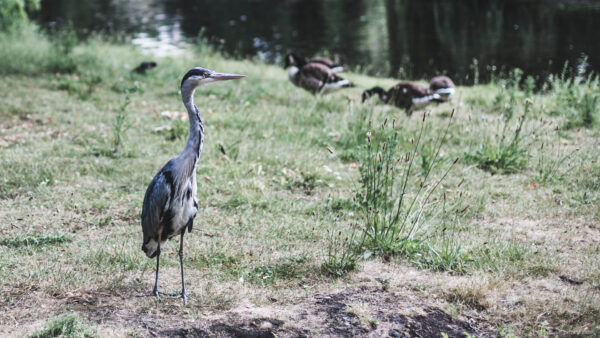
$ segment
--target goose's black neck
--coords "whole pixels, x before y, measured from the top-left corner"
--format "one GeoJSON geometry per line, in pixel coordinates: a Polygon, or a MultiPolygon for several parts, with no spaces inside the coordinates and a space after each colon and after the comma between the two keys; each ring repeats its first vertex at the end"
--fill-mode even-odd
{"type": "Polygon", "coordinates": [[[364,92],[368,95],[366,96],[369,97],[375,94],[377,94],[379,97],[382,102],[387,103],[389,99],[389,95],[388,94],[383,88],[379,87],[374,87],[364,92]]]}
{"type": "Polygon", "coordinates": [[[300,68],[309,63],[309,59],[305,57],[300,56],[294,53],[291,53],[286,56],[285,61],[284,68],[287,68],[291,66],[295,66],[299,68],[300,68]]]}

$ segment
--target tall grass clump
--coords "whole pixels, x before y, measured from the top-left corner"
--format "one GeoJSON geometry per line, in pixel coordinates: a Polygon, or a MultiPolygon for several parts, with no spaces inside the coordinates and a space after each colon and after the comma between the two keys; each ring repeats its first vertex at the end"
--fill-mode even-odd
{"type": "Polygon", "coordinates": [[[117,153],[121,147],[123,138],[123,134],[130,128],[130,125],[126,124],[126,121],[128,113],[127,107],[131,101],[128,94],[125,99],[125,102],[121,105],[113,126],[113,139],[112,143],[113,149],[113,154],[117,153]]]}
{"type": "Polygon", "coordinates": [[[518,123],[513,133],[507,133],[513,113],[504,114],[504,127],[498,139],[489,138],[479,145],[477,149],[466,154],[466,159],[471,162],[477,164],[478,167],[492,173],[513,173],[522,169],[527,165],[529,157],[529,144],[527,140],[524,140],[523,129],[526,122],[532,101],[528,99],[525,102],[525,110],[523,115],[518,118],[518,123]]]}
{"type": "Polygon", "coordinates": [[[29,23],[29,19],[27,15],[27,11],[35,11],[40,9],[40,0],[2,0],[0,3],[0,31],[7,31],[17,29],[29,23]]]}
{"type": "Polygon", "coordinates": [[[330,234],[328,240],[326,258],[321,267],[329,274],[338,277],[355,269],[359,260],[377,256],[387,259],[393,256],[405,256],[418,266],[438,270],[464,271],[465,258],[457,241],[447,240],[445,231],[440,232],[432,231],[427,227],[434,219],[441,220],[442,227],[446,228],[446,197],[442,203],[436,200],[435,192],[457,162],[458,157],[446,168],[442,170],[436,179],[432,178],[434,170],[438,170],[442,162],[440,154],[454,116],[454,111],[446,128],[431,142],[423,142],[426,119],[424,114],[421,126],[415,137],[406,142],[400,138],[401,133],[394,120],[389,127],[387,118],[379,128],[372,128],[371,122],[365,123],[369,127],[360,157],[360,184],[356,198],[362,221],[358,227],[353,227],[348,236],[341,232],[330,234]],[[442,234],[444,238],[435,238],[435,234],[442,234]],[[408,151],[402,149],[408,143],[408,151]]]}
{"type": "Polygon", "coordinates": [[[418,153],[431,146],[421,144],[425,122],[425,114],[420,129],[416,137],[412,142],[412,149],[406,152],[402,151],[398,140],[399,134],[394,121],[390,129],[385,121],[379,131],[386,136],[377,139],[368,134],[365,155],[360,168],[360,178],[361,189],[358,195],[364,217],[364,226],[362,230],[361,245],[367,256],[372,254],[385,256],[409,254],[419,250],[421,240],[416,236],[425,224],[424,215],[434,215],[438,205],[430,203],[434,192],[445,178],[458,159],[442,172],[441,177],[433,182],[429,182],[432,172],[440,162],[440,151],[445,141],[453,115],[446,129],[434,142],[433,147],[435,151],[425,171],[419,175],[415,175],[418,153]]]}
{"type": "Polygon", "coordinates": [[[40,0],[1,0],[0,5],[0,74],[23,74],[34,75],[41,72],[48,72],[73,71],[75,65],[65,52],[71,50],[76,43],[72,34],[66,35],[61,33],[53,42],[34,24],[30,22],[27,13],[40,9],[40,0]]]}
{"type": "Polygon", "coordinates": [[[337,146],[342,149],[340,157],[341,160],[346,162],[355,161],[360,157],[360,150],[364,145],[366,141],[366,135],[369,129],[368,121],[370,121],[372,116],[372,106],[363,106],[353,110],[353,106],[350,106],[350,116],[354,118],[347,123],[347,130],[336,141],[337,146]]]}
{"type": "Polygon", "coordinates": [[[538,170],[534,180],[539,183],[545,183],[560,180],[565,176],[567,172],[573,169],[572,164],[573,155],[580,150],[578,148],[568,151],[561,148],[559,141],[556,146],[545,146],[544,143],[540,146],[536,169],[538,170]]]}
{"type": "Polygon", "coordinates": [[[133,85],[129,81],[122,83],[126,77],[131,80],[130,72],[144,56],[131,45],[124,45],[112,44],[99,37],[92,37],[85,41],[79,41],[72,27],[68,26],[52,34],[45,33],[39,27],[32,23],[25,23],[13,29],[0,31],[0,74],[13,74],[35,76],[46,74],[58,74],[58,88],[77,94],[83,99],[87,99],[100,83],[115,82],[114,87],[123,86],[130,92],[141,90],[140,85],[133,85]]]}
{"type": "MultiPolygon", "coordinates": [[[[509,73],[508,78],[500,81],[500,84],[502,89],[496,96],[493,103],[494,111],[501,112],[506,119],[511,119],[514,111],[514,106],[516,103],[524,98],[524,94],[520,89],[520,85],[523,75],[523,71],[518,68],[514,68],[509,73]]],[[[528,86],[528,91],[534,90],[528,86]]]]}
{"type": "Polygon", "coordinates": [[[563,128],[570,129],[582,127],[587,128],[592,128],[598,124],[598,112],[600,109],[600,80],[597,75],[591,74],[586,74],[586,70],[587,58],[583,58],[577,68],[577,76],[573,77],[567,76],[568,70],[568,63],[565,63],[563,70],[559,76],[553,75],[549,77],[548,82],[551,88],[550,93],[555,101],[554,114],[565,116],[566,120],[563,128]]]}
{"type": "Polygon", "coordinates": [[[95,147],[91,149],[90,154],[96,156],[103,156],[115,158],[120,156],[131,157],[136,157],[132,152],[122,152],[124,137],[126,132],[131,126],[127,120],[129,113],[127,108],[131,101],[130,95],[126,95],[123,104],[120,106],[112,126],[112,138],[109,142],[111,143],[105,147],[95,147]]]}
{"type": "Polygon", "coordinates": [[[68,313],[59,316],[47,323],[43,329],[29,336],[31,338],[67,337],[100,337],[96,330],[89,326],[81,316],[75,313],[68,313]]]}
{"type": "Polygon", "coordinates": [[[0,5],[0,73],[9,74],[21,74],[34,75],[45,72],[63,72],[70,73],[76,71],[76,65],[73,59],[72,52],[78,41],[72,26],[60,31],[50,38],[40,30],[38,26],[31,22],[26,14],[40,9],[40,0],[1,0],[0,5]]]}
{"type": "Polygon", "coordinates": [[[351,271],[355,270],[360,259],[360,253],[355,246],[355,237],[356,233],[354,228],[352,232],[349,236],[345,236],[341,231],[334,233],[328,232],[328,241],[326,257],[325,261],[321,265],[322,269],[328,274],[335,277],[340,277],[351,271]]]}

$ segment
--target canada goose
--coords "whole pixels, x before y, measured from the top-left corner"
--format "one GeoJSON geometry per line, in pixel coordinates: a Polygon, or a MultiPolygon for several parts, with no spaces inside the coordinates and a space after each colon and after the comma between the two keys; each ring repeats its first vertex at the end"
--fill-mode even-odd
{"type": "Polygon", "coordinates": [[[340,89],[354,86],[351,82],[340,77],[328,67],[319,63],[305,63],[304,59],[296,60],[296,65],[290,65],[286,64],[289,68],[288,75],[290,80],[293,84],[306,90],[314,94],[319,93],[326,93],[335,91],[340,89]]]}
{"type": "Polygon", "coordinates": [[[453,82],[449,77],[445,76],[438,76],[431,79],[430,84],[430,90],[440,95],[441,98],[445,101],[451,100],[455,92],[455,86],[453,82]]]}
{"type": "Polygon", "coordinates": [[[153,61],[147,61],[145,62],[141,62],[133,71],[140,74],[144,74],[149,70],[157,66],[157,63],[153,61]]]}
{"type": "Polygon", "coordinates": [[[336,63],[332,60],[324,57],[318,57],[308,58],[299,56],[294,53],[290,53],[286,55],[284,69],[294,65],[298,65],[298,63],[305,63],[303,64],[312,63],[317,63],[322,64],[326,66],[334,72],[344,72],[344,67],[336,63]]]}
{"type": "Polygon", "coordinates": [[[413,82],[401,82],[391,88],[387,91],[380,87],[374,87],[362,93],[362,102],[364,102],[374,94],[377,94],[381,100],[387,104],[392,104],[400,108],[404,108],[409,116],[416,110],[424,107],[433,102],[444,102],[440,95],[413,82]]]}

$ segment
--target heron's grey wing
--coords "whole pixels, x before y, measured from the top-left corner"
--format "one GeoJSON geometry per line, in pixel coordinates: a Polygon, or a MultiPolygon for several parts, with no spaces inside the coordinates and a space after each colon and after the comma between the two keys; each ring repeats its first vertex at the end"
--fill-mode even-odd
{"type": "Polygon", "coordinates": [[[173,179],[171,173],[161,170],[153,179],[147,189],[144,199],[142,211],[142,226],[144,234],[144,237],[153,237],[156,235],[165,214],[169,210],[173,188],[173,179]]]}

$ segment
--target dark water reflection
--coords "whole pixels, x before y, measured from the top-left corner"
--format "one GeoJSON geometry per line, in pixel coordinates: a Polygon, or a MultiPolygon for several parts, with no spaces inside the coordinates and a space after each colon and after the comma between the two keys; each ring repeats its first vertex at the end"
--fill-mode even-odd
{"type": "Polygon", "coordinates": [[[527,73],[542,78],[549,73],[559,73],[565,61],[575,62],[585,53],[593,70],[600,71],[600,46],[596,34],[597,24],[600,20],[600,2],[588,2],[481,0],[424,0],[420,1],[396,0],[246,0],[42,0],[42,12],[37,14],[38,21],[48,28],[70,21],[82,36],[96,31],[119,34],[159,36],[161,32],[171,32],[176,39],[180,36],[194,40],[201,31],[204,37],[230,55],[237,57],[258,57],[275,63],[290,49],[306,55],[328,54],[349,65],[358,67],[372,74],[393,76],[401,78],[424,78],[440,73],[447,73],[461,83],[471,83],[478,77],[481,82],[495,75],[502,75],[508,69],[519,66],[527,73]]]}

